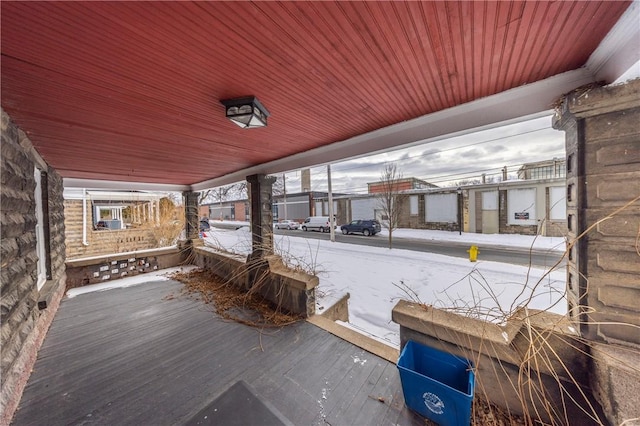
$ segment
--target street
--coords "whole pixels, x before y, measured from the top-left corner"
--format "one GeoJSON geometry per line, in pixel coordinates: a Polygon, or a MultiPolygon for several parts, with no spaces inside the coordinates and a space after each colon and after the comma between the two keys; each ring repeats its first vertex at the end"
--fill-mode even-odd
{"type": "MultiPolygon", "coordinates": [[[[561,261],[560,267],[564,267],[566,263],[564,259],[561,260],[563,253],[559,251],[549,251],[535,250],[531,251],[527,249],[494,245],[488,246],[478,245],[479,250],[478,261],[486,260],[517,265],[530,265],[538,267],[549,268],[561,261]]],[[[444,241],[431,241],[419,239],[401,238],[393,237],[393,249],[399,249],[426,252],[469,259],[469,251],[471,244],[466,245],[444,241]]],[[[359,235],[342,235],[338,228],[335,237],[336,242],[385,248],[389,247],[387,236],[379,235],[367,237],[359,235]]],[[[286,235],[311,239],[329,240],[331,234],[311,231],[293,230],[274,230],[275,235],[286,235]]],[[[227,229],[236,229],[237,225],[221,223],[212,223],[212,226],[227,229]]]]}

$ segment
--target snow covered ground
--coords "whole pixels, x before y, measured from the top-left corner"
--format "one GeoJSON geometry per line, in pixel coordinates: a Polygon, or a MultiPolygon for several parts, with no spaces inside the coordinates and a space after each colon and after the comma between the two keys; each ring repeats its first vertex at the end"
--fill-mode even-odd
{"type": "MultiPolygon", "coordinates": [[[[474,263],[465,259],[405,250],[380,248],[320,240],[311,240],[296,236],[297,231],[275,236],[276,251],[288,264],[297,265],[320,276],[320,284],[317,290],[317,311],[322,312],[346,293],[350,293],[349,308],[349,326],[380,339],[393,346],[399,347],[399,327],[391,321],[391,311],[398,299],[413,299],[438,307],[451,309],[479,318],[500,322],[518,307],[526,304],[529,308],[546,309],[561,314],[566,314],[565,285],[565,268],[553,271],[480,260],[474,263]]],[[[400,229],[393,232],[395,237],[452,241],[473,245],[493,245],[551,250],[565,250],[564,238],[534,237],[515,235],[488,235],[452,232],[400,229]]],[[[249,254],[251,245],[251,238],[248,226],[235,230],[213,228],[206,233],[205,243],[236,253],[249,254]]],[[[386,238],[386,230],[383,234],[371,238],[386,238]]],[[[247,223],[236,223],[240,226],[247,223]]]]}

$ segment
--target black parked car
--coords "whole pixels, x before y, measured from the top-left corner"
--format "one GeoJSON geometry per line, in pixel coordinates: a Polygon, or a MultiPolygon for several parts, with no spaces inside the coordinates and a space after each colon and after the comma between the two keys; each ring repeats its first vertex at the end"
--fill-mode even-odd
{"type": "Polygon", "coordinates": [[[352,233],[361,233],[366,236],[374,235],[381,231],[381,227],[380,223],[376,220],[353,220],[351,223],[341,226],[342,233],[345,235],[352,233]]]}

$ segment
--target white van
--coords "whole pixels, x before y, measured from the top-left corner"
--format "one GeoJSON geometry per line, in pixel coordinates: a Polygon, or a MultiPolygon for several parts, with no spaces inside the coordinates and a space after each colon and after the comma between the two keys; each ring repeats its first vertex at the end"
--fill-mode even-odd
{"type": "MultiPolygon", "coordinates": [[[[313,216],[305,219],[301,227],[303,231],[314,230],[322,232],[330,232],[331,225],[328,216],[313,216]]],[[[335,226],[336,222],[334,217],[333,225],[335,226]]]]}

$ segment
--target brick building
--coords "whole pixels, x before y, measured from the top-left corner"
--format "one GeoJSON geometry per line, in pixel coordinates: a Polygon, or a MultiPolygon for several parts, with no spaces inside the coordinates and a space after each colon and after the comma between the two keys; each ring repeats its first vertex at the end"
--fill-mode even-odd
{"type": "MultiPolygon", "coordinates": [[[[392,186],[394,191],[405,191],[417,189],[437,188],[437,186],[420,179],[413,177],[408,178],[404,178],[393,181],[392,186]]],[[[385,191],[385,188],[390,186],[390,183],[386,182],[379,181],[379,182],[368,183],[368,193],[371,194],[380,193],[385,191]]]]}

